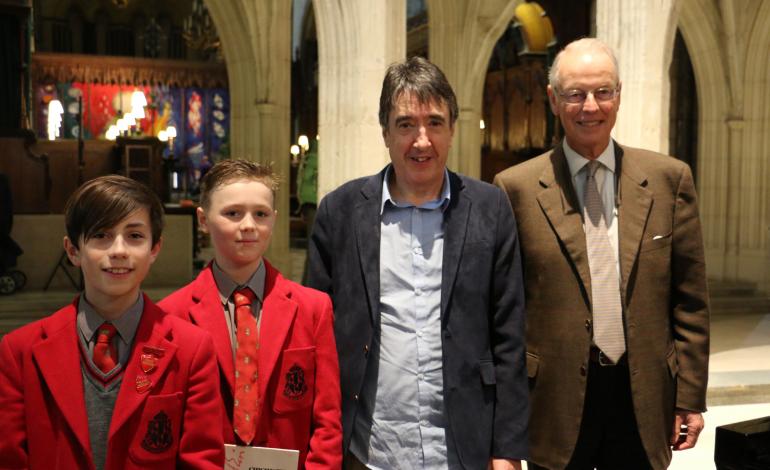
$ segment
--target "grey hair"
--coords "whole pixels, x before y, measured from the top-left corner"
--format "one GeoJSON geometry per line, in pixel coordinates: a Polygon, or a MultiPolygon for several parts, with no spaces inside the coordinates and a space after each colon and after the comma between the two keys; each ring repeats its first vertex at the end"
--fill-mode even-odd
{"type": "Polygon", "coordinates": [[[614,68],[616,85],[620,82],[618,62],[613,50],[606,43],[599,39],[587,37],[577,40],[570,43],[557,54],[549,71],[548,77],[551,88],[555,90],[559,89],[560,81],[559,75],[561,58],[566,51],[599,51],[604,52],[610,58],[614,68]]]}

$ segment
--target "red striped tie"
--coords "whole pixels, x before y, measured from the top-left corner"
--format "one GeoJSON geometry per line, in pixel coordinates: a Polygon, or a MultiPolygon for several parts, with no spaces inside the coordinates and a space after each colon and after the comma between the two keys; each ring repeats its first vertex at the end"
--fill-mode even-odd
{"type": "Polygon", "coordinates": [[[235,431],[245,444],[250,444],[255,437],[259,411],[259,392],[257,383],[258,375],[258,360],[259,336],[256,320],[251,307],[256,296],[249,288],[237,290],[234,294],[234,299],[236,315],[236,346],[234,418],[234,425],[235,431]]]}

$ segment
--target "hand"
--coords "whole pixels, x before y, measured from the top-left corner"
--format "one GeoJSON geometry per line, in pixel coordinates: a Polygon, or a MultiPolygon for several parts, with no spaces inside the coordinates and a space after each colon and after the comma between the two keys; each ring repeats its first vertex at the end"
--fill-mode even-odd
{"type": "Polygon", "coordinates": [[[704,420],[701,413],[687,410],[675,410],[675,417],[674,426],[670,442],[674,451],[686,450],[695,447],[700,433],[704,427],[704,420]]]}
{"type": "Polygon", "coordinates": [[[490,460],[488,470],[521,470],[521,461],[517,460],[502,459],[494,458],[490,460]]]}

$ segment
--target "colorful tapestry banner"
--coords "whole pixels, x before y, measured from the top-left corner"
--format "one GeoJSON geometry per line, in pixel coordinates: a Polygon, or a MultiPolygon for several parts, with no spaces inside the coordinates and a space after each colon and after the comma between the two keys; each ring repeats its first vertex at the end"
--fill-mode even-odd
{"type": "MultiPolygon", "coordinates": [[[[83,121],[84,139],[105,139],[106,130],[126,113],[131,112],[131,95],[138,89],[144,92],[147,102],[144,119],[139,120],[134,132],[143,135],[157,136],[161,130],[174,126],[178,132],[173,144],[173,155],[189,164],[191,175],[196,178],[215,162],[229,155],[229,133],[230,111],[228,90],[220,88],[175,88],[166,86],[136,87],[90,83],[57,83],[37,86],[35,97],[37,107],[36,120],[38,135],[42,138],[47,138],[47,117],[48,103],[54,99],[59,99],[64,109],[60,138],[73,139],[78,137],[77,117],[78,109],[78,97],[83,96],[83,121]]],[[[171,153],[167,150],[166,157],[171,153]]]]}

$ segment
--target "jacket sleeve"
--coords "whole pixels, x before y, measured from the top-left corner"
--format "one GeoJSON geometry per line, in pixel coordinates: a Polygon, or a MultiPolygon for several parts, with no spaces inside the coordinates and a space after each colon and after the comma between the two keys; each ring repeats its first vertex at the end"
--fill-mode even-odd
{"type": "Polygon", "coordinates": [[[333,250],[332,243],[332,234],[331,220],[329,216],[328,198],[324,198],[321,202],[318,209],[309,243],[308,252],[308,286],[326,293],[333,298],[332,267],[332,254],[333,250]]]}
{"type": "Polygon", "coordinates": [[[672,237],[672,330],[675,344],[678,369],[677,384],[677,408],[695,411],[705,411],[709,352],[709,314],[708,291],[702,235],[698,212],[696,193],[691,172],[688,166],[683,165],[677,190],[672,237]]]}
{"type": "Polygon", "coordinates": [[[309,470],[333,469],[342,467],[342,438],[340,376],[337,353],[333,329],[333,316],[331,302],[327,295],[323,295],[323,301],[320,311],[320,317],[315,329],[316,361],[315,394],[312,413],[312,433],[309,444],[309,450],[304,467],[309,470]]]}
{"type": "Polygon", "coordinates": [[[205,334],[200,341],[189,368],[189,376],[179,450],[178,468],[211,469],[222,469],[224,464],[224,442],[222,432],[222,421],[219,392],[219,373],[212,341],[209,335],[205,334]]]}
{"type": "Polygon", "coordinates": [[[528,456],[528,436],[529,402],[528,381],[526,372],[525,309],[522,270],[517,229],[515,219],[507,197],[501,190],[497,189],[497,224],[495,236],[495,259],[490,308],[491,334],[497,384],[494,423],[492,456],[496,458],[505,458],[515,460],[525,460],[528,456]]]}
{"type": "Polygon", "coordinates": [[[24,469],[28,467],[25,404],[24,406],[22,377],[19,354],[14,355],[14,350],[9,343],[9,337],[7,336],[0,343],[0,437],[0,468],[24,469]]]}

